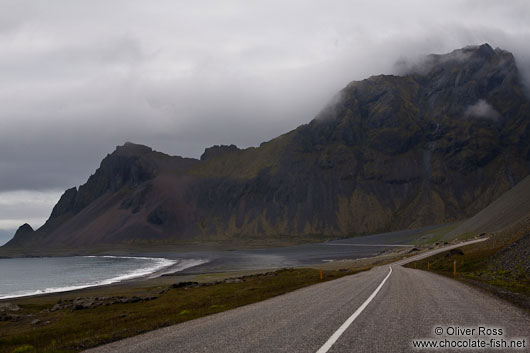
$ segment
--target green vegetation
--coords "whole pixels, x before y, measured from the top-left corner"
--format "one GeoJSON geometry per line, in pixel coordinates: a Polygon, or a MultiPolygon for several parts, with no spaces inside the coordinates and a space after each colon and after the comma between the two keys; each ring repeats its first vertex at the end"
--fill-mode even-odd
{"type": "Polygon", "coordinates": [[[236,179],[248,180],[254,178],[262,171],[267,168],[271,168],[270,172],[274,175],[279,162],[279,158],[284,152],[287,145],[291,140],[293,135],[292,133],[287,133],[262,144],[259,148],[252,147],[227,153],[194,166],[188,170],[188,174],[204,177],[228,177],[236,179]]]}
{"type": "Polygon", "coordinates": [[[13,353],[31,353],[36,351],[34,347],[29,345],[23,345],[13,350],[13,353]]]}
{"type": "MultiPolygon", "coordinates": [[[[306,286],[320,282],[320,271],[316,269],[286,269],[273,272],[243,277],[233,281],[226,281],[210,285],[173,287],[147,285],[150,281],[140,282],[134,287],[105,287],[83,291],[83,295],[89,294],[123,296],[158,296],[155,300],[110,304],[82,310],[75,310],[64,308],[54,311],[49,311],[60,299],[67,300],[80,295],[80,293],[60,293],[43,297],[22,298],[12,302],[22,308],[15,314],[21,318],[16,321],[0,321],[0,352],[74,352],[139,334],[148,331],[231,309],[270,298],[306,286]],[[146,283],[140,289],[141,283],[146,283]]],[[[330,280],[354,273],[350,271],[323,271],[324,281],[330,280]]]]}

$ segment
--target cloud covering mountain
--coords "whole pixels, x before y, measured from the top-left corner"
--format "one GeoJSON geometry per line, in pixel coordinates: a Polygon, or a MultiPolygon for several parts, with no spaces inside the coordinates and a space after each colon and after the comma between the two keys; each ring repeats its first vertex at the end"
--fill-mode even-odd
{"type": "Polygon", "coordinates": [[[530,102],[524,93],[514,56],[510,52],[485,44],[458,49],[448,54],[431,57],[435,62],[425,71],[413,71],[403,76],[379,75],[347,84],[314,119],[257,147],[240,149],[233,145],[207,148],[199,159],[171,156],[142,145],[126,143],[104,158],[95,173],[81,187],[66,189],[45,225],[35,231],[25,223],[5,248],[25,254],[43,251],[87,251],[112,247],[117,244],[148,249],[152,246],[213,242],[239,245],[243,242],[313,237],[340,237],[419,227],[462,220],[478,212],[530,173],[530,102]],[[493,110],[497,115],[494,119],[489,115],[493,110]]]}
{"type": "MultiPolygon", "coordinates": [[[[38,194],[18,193],[18,199],[8,198],[2,193],[21,190],[57,193],[67,187],[82,184],[108,150],[125,141],[137,141],[174,155],[198,157],[207,146],[234,143],[241,147],[255,146],[310,119],[346,83],[376,74],[397,72],[396,59],[415,63],[423,54],[447,52],[457,47],[486,42],[513,52],[523,73],[529,67],[530,5],[525,1],[512,1],[508,4],[495,1],[389,1],[353,2],[271,1],[259,3],[245,1],[184,3],[160,0],[155,4],[142,1],[38,2],[26,0],[0,0],[0,44],[2,51],[0,66],[0,195],[14,203],[28,203],[38,194]]],[[[25,214],[0,215],[0,229],[8,219],[24,220],[25,214]]],[[[44,219],[52,211],[50,203],[42,207],[37,218],[44,219]]]]}

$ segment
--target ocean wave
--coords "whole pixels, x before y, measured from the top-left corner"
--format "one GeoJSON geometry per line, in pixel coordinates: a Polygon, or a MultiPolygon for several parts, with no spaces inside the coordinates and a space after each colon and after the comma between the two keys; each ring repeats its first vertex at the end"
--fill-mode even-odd
{"type": "Polygon", "coordinates": [[[107,255],[105,256],[82,256],[90,258],[108,258],[125,259],[146,260],[151,261],[149,265],[118,274],[110,278],[82,284],[68,286],[48,288],[42,289],[21,291],[6,295],[0,295],[0,299],[5,299],[22,297],[49,293],[66,292],[85,288],[112,284],[132,279],[149,276],[156,273],[160,275],[167,273],[177,272],[208,262],[208,260],[202,259],[183,259],[175,260],[164,258],[143,257],[123,256],[113,256],[107,255]]]}

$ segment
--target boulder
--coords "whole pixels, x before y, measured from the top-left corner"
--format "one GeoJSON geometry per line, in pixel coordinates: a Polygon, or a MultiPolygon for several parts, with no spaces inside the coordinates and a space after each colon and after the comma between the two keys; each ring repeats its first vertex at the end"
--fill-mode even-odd
{"type": "Polygon", "coordinates": [[[18,305],[8,302],[4,303],[0,303],[0,312],[6,312],[11,311],[11,312],[15,311],[19,311],[21,309],[18,305]]]}

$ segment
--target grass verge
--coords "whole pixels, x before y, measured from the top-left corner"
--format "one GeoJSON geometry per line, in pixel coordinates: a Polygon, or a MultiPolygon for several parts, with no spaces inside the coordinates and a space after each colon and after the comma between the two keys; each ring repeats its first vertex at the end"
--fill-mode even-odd
{"type": "MultiPolygon", "coordinates": [[[[323,271],[323,280],[320,280],[320,271],[316,269],[285,269],[267,273],[247,276],[206,285],[183,285],[165,286],[121,287],[117,288],[105,287],[75,294],[61,293],[39,297],[24,298],[9,301],[21,308],[14,313],[15,319],[0,321],[0,352],[76,352],[159,328],[183,322],[260,301],[310,285],[359,272],[369,268],[359,268],[354,272],[349,270],[323,271]],[[52,311],[53,305],[71,300],[86,293],[97,293],[101,296],[119,296],[127,298],[131,296],[150,297],[148,301],[117,303],[112,302],[92,308],[77,310],[68,307],[52,311]]],[[[94,300],[103,300],[99,297],[94,300]]]]}

